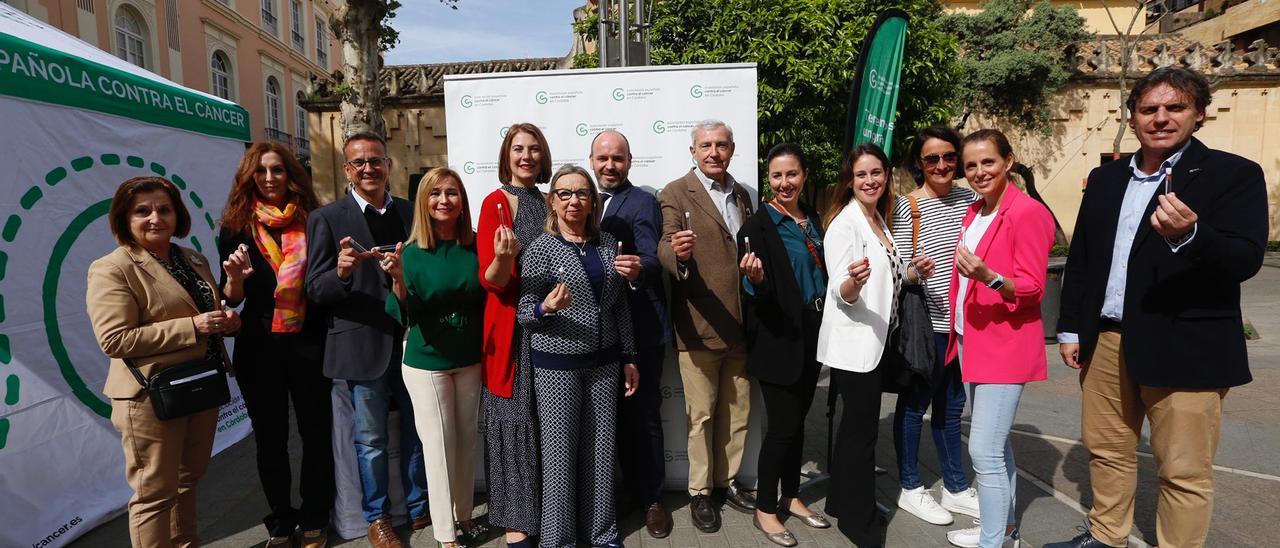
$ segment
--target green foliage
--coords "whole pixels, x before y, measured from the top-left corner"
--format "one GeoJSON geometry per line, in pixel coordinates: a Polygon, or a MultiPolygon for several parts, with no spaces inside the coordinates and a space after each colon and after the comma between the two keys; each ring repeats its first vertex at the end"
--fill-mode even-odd
{"type": "Polygon", "coordinates": [[[894,157],[901,157],[913,128],[950,120],[959,104],[951,89],[959,74],[957,67],[958,44],[941,23],[941,6],[937,0],[760,0],[660,0],[653,4],[651,54],[654,65],[753,62],[758,64],[758,103],[759,145],[762,152],[776,144],[788,141],[802,145],[811,162],[810,184],[816,188],[834,183],[838,174],[851,85],[857,68],[859,48],[879,13],[892,6],[908,13],[910,26],[905,47],[903,75],[893,147],[894,157]]]}
{"type": "Polygon", "coordinates": [[[970,111],[1004,119],[1022,128],[1049,131],[1050,97],[1066,84],[1073,71],[1074,44],[1093,37],[1083,29],[1084,21],[1070,6],[1054,7],[1046,0],[1034,5],[1032,0],[989,0],[981,12],[973,14],[952,14],[945,17],[942,23],[959,38],[961,52],[959,62],[962,76],[955,91],[962,104],[970,111]]]}
{"type": "Polygon", "coordinates": [[[571,68],[577,69],[584,68],[599,68],[600,65],[598,52],[580,52],[573,57],[571,68]]]}

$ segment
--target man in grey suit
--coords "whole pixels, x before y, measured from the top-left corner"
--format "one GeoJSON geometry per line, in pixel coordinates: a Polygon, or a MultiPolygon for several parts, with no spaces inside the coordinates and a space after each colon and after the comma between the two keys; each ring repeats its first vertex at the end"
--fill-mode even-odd
{"type": "Polygon", "coordinates": [[[400,457],[402,486],[414,530],[430,525],[421,443],[417,437],[410,400],[400,374],[403,330],[383,310],[390,287],[389,279],[379,266],[377,246],[395,245],[405,240],[412,223],[413,209],[407,200],[390,195],[388,181],[391,159],[386,156],[385,140],[375,133],[356,133],[344,142],[344,171],[351,185],[349,194],[313,212],[308,219],[306,292],[309,299],[324,310],[329,319],[324,358],[324,375],[347,381],[354,409],[354,441],[362,490],[362,508],[369,525],[369,541],[376,547],[401,547],[390,519],[387,450],[387,420],[393,400],[400,413],[400,457]]]}

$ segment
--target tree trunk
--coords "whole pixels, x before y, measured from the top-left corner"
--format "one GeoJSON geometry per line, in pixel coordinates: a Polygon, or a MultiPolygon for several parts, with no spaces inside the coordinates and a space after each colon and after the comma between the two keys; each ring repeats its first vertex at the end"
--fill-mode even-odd
{"type": "Polygon", "coordinates": [[[350,0],[335,13],[332,24],[335,35],[342,41],[342,70],[345,88],[340,106],[342,130],[344,138],[358,132],[372,132],[385,136],[385,124],[382,116],[381,95],[378,85],[378,76],[381,66],[380,46],[381,24],[388,11],[388,4],[382,0],[350,0]]]}

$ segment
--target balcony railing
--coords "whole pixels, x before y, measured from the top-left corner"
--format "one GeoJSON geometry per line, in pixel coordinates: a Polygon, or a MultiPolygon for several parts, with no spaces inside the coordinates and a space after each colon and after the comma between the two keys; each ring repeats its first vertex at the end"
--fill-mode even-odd
{"type": "Polygon", "coordinates": [[[265,28],[274,35],[278,35],[278,23],[276,15],[265,9],[262,12],[262,21],[265,28]]]}
{"type": "Polygon", "coordinates": [[[305,43],[303,35],[297,31],[292,31],[292,40],[294,49],[301,53],[305,53],[305,43]]]}
{"type": "Polygon", "coordinates": [[[278,129],[267,127],[265,129],[266,135],[269,140],[282,143],[286,145],[293,145],[293,138],[290,134],[278,129]]]}
{"type": "Polygon", "coordinates": [[[319,65],[327,70],[329,68],[327,52],[322,48],[317,48],[317,62],[319,65]]]}
{"type": "Polygon", "coordinates": [[[309,139],[301,137],[297,137],[295,140],[295,146],[296,152],[299,157],[310,157],[310,148],[309,139]]]}

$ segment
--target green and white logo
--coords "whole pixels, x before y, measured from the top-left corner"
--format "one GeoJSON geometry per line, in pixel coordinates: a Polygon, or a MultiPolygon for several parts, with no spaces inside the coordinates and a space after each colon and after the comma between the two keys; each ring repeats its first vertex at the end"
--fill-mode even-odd
{"type": "Polygon", "coordinates": [[[549,99],[547,92],[543,91],[539,91],[535,93],[535,101],[539,104],[546,104],[549,99]]]}
{"type": "Polygon", "coordinates": [[[463,163],[463,169],[464,173],[469,174],[474,174],[476,170],[475,162],[471,161],[468,161],[463,163]]]}
{"type": "Polygon", "coordinates": [[[612,98],[616,101],[623,101],[625,98],[625,93],[623,88],[614,88],[612,91],[612,98]]]}
{"type": "Polygon", "coordinates": [[[588,133],[588,125],[585,123],[578,123],[575,127],[575,133],[580,136],[586,136],[588,133]]]}
{"type": "Polygon", "coordinates": [[[691,97],[696,98],[703,98],[703,89],[702,85],[698,84],[694,84],[689,91],[691,97]]]}
{"type": "Polygon", "coordinates": [[[505,139],[509,131],[510,127],[508,126],[502,126],[504,127],[500,127],[498,133],[499,137],[505,139]]]}
{"type": "Polygon", "coordinates": [[[473,99],[471,95],[463,95],[460,99],[460,105],[464,108],[469,108],[473,106],[473,99]]]}
{"type": "Polygon", "coordinates": [[[662,134],[666,132],[666,123],[662,120],[655,120],[652,125],[652,129],[655,134],[662,134]]]}

